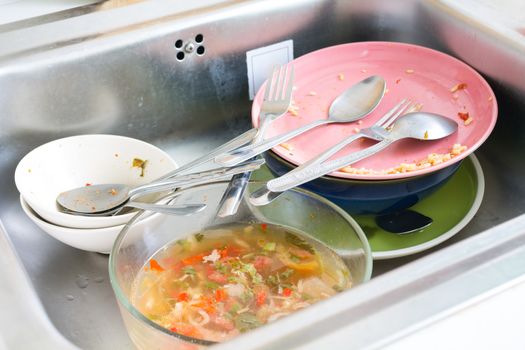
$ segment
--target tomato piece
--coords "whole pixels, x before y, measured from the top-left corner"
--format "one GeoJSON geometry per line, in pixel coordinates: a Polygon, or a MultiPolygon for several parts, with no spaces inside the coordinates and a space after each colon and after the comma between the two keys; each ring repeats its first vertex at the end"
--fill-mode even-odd
{"type": "Polygon", "coordinates": [[[260,273],[270,268],[273,262],[273,260],[269,257],[261,255],[259,255],[255,257],[253,264],[256,270],[260,273]]]}
{"type": "Polygon", "coordinates": [[[283,290],[283,294],[285,297],[289,297],[292,293],[292,290],[288,288],[285,287],[283,290]]]}
{"type": "Polygon", "coordinates": [[[215,298],[216,302],[220,302],[225,300],[226,298],[226,294],[224,290],[225,289],[219,288],[215,290],[215,298]]]}
{"type": "Polygon", "coordinates": [[[463,120],[464,121],[466,121],[469,117],[469,113],[467,112],[458,112],[458,114],[459,118],[463,120]]]}
{"type": "Polygon", "coordinates": [[[178,294],[177,299],[178,301],[183,302],[183,301],[186,302],[189,300],[189,297],[187,293],[186,292],[182,292],[178,294]]]}
{"type": "Polygon", "coordinates": [[[170,328],[171,331],[177,333],[188,336],[194,337],[198,334],[197,330],[194,326],[187,324],[182,323],[178,323],[177,325],[170,328]]]}
{"type": "Polygon", "coordinates": [[[215,271],[209,274],[208,275],[208,279],[214,282],[221,284],[226,284],[227,282],[227,277],[223,274],[219,272],[215,271]]]}
{"type": "Polygon", "coordinates": [[[262,223],[260,226],[263,232],[266,232],[267,228],[268,225],[266,223],[262,223]]]}
{"type": "Polygon", "coordinates": [[[265,291],[259,291],[256,295],[256,305],[259,306],[263,305],[265,303],[266,299],[267,296],[265,291]]]}

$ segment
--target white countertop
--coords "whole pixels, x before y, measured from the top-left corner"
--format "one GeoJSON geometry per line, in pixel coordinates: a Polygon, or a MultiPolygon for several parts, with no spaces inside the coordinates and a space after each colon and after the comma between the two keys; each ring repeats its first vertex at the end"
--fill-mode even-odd
{"type": "Polygon", "coordinates": [[[426,327],[419,329],[383,348],[385,350],[436,349],[463,349],[490,350],[497,349],[514,350],[521,350],[525,348],[525,335],[524,331],[525,317],[525,278],[503,286],[487,295],[482,296],[468,305],[461,306],[442,318],[429,323],[426,327]]]}

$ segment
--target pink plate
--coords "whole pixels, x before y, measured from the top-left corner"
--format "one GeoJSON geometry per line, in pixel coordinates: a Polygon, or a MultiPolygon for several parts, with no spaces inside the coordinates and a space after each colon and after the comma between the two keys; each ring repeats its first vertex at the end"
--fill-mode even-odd
{"type": "MultiPolygon", "coordinates": [[[[446,138],[435,141],[401,140],[373,156],[352,165],[352,167],[375,170],[376,174],[353,174],[340,171],[329,174],[342,178],[368,180],[393,179],[422,175],[445,167],[466,157],[480,146],[487,138],[493,129],[497,118],[497,104],[493,91],[485,80],[473,69],[464,63],[446,54],[420,46],[390,42],[360,42],[330,47],[307,54],[294,60],[295,74],[293,105],[298,107],[296,115],[289,113],[274,121],[267,133],[268,138],[298,127],[317,119],[326,119],[330,104],[341,92],[357,82],[371,75],[381,75],[387,83],[387,91],[379,106],[359,122],[326,125],[315,128],[273,149],[276,154],[295,165],[302,164],[348,135],[355,133],[356,129],[368,127],[405,97],[423,104],[422,111],[437,113],[457,121],[459,125],[458,132],[446,138]],[[454,144],[466,145],[467,149],[449,160],[426,168],[403,173],[388,174],[380,171],[396,167],[403,163],[417,163],[432,153],[445,154],[450,152],[454,144]],[[466,126],[459,113],[467,112],[473,120],[466,126]],[[452,91],[459,84],[466,84],[464,89],[452,91]]],[[[333,158],[370,146],[374,141],[361,139],[355,142],[338,153],[333,158]]],[[[264,89],[264,84],[257,94],[252,107],[252,123],[256,126],[264,89]]]]}

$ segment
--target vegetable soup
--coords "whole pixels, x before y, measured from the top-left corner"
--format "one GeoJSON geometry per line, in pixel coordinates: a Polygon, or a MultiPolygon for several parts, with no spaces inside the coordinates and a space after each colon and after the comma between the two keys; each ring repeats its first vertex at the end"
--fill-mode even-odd
{"type": "Polygon", "coordinates": [[[174,332],[196,338],[218,342],[227,340],[239,334],[289,314],[351,287],[350,271],[341,259],[332,251],[316,241],[287,228],[270,224],[259,224],[224,226],[195,234],[187,238],[170,243],[150,258],[133,283],[131,295],[132,304],[152,321],[174,332]]]}

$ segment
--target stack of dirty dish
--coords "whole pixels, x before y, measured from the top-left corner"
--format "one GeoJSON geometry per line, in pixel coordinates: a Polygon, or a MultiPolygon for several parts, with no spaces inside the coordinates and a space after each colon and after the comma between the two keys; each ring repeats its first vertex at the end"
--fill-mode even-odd
{"type": "MultiPolygon", "coordinates": [[[[373,125],[403,100],[409,99],[417,103],[421,111],[439,114],[458,124],[457,131],[444,138],[432,141],[404,140],[393,144],[377,154],[303,184],[301,186],[334,202],[351,214],[368,215],[380,215],[398,212],[410,207],[439,189],[455,174],[464,159],[471,154],[487,139],[494,127],[497,117],[497,106],[493,92],[485,80],[473,69],[462,62],[446,54],[419,46],[401,43],[371,42],[360,42],[329,47],[302,56],[293,61],[296,78],[292,104],[287,114],[275,120],[267,132],[267,140],[313,122],[329,118],[333,101],[351,86],[370,76],[381,76],[386,83],[384,97],[372,112],[350,122],[338,122],[320,126],[281,143],[264,154],[268,167],[276,177],[282,176],[314,158],[344,139],[357,134],[362,130],[373,125]]],[[[377,141],[365,137],[356,140],[332,156],[330,160],[337,159],[375,145],[377,141]]],[[[252,106],[252,124],[258,126],[258,116],[263,97],[260,90],[252,106]]]]}
{"type": "MultiPolygon", "coordinates": [[[[119,183],[135,186],[148,183],[177,168],[175,161],[164,151],[146,142],[128,137],[113,135],[80,135],[55,140],[42,145],[29,152],[19,163],[15,171],[15,182],[20,194],[21,205],[26,215],[40,228],[49,235],[66,244],[79,249],[109,254],[115,239],[124,226],[137,212],[132,211],[112,216],[83,216],[66,213],[57,203],[57,195],[71,189],[94,184],[119,183]]],[[[149,213],[141,222],[148,225],[159,218],[158,214],[149,213]]],[[[145,196],[143,200],[153,200],[145,196]]]]}

